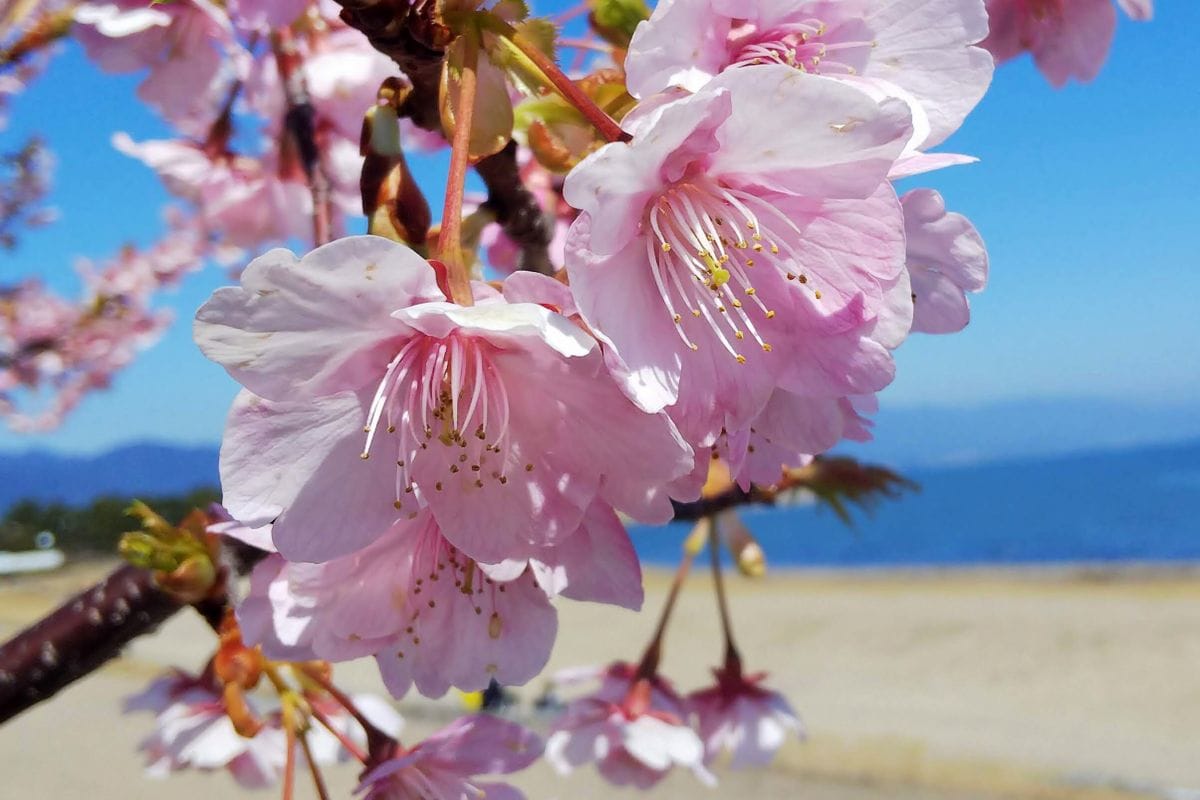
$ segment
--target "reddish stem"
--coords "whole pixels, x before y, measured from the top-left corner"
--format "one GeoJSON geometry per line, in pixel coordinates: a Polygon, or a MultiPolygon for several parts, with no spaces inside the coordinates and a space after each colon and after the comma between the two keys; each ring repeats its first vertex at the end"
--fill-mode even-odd
{"type": "MultiPolygon", "coordinates": [[[[675,575],[655,632],[642,657],[635,675],[635,679],[650,679],[655,675],[661,658],[662,642],[666,629],[671,617],[681,588],[689,572],[697,552],[689,548],[685,548],[685,552],[675,575]]],[[[705,519],[698,523],[711,525],[711,520],[705,519]]]]}
{"type": "Polygon", "coordinates": [[[357,707],[351,698],[334,685],[320,670],[306,665],[301,665],[299,669],[339,703],[356,720],[366,733],[368,740],[368,746],[371,753],[375,753],[377,749],[386,749],[387,745],[396,743],[394,739],[374,725],[357,707]]]}
{"type": "Polygon", "coordinates": [[[282,795],[283,800],[293,800],[294,794],[296,733],[292,725],[285,720],[285,734],[286,742],[285,767],[283,776],[282,795]]]}
{"type": "Polygon", "coordinates": [[[473,32],[465,35],[464,61],[460,80],[450,164],[438,246],[440,258],[447,268],[449,289],[452,301],[465,306],[473,305],[473,296],[461,246],[462,209],[466,175],[470,159],[470,139],[476,100],[479,45],[473,32]]]}
{"type": "Polygon", "coordinates": [[[709,546],[711,563],[725,647],[725,667],[729,669],[737,666],[740,672],[740,656],[733,639],[731,618],[728,605],[720,559],[719,539],[717,526],[714,521],[710,528],[709,535],[709,546]]]}
{"type": "Polygon", "coordinates": [[[320,769],[313,757],[308,740],[307,734],[299,736],[299,742],[311,775],[313,779],[315,788],[320,800],[330,800],[330,796],[320,769]]]}
{"type": "Polygon", "coordinates": [[[560,94],[584,116],[600,133],[609,142],[629,141],[631,137],[573,81],[548,57],[534,44],[510,27],[506,32],[513,43],[545,76],[560,94]]]}
{"type": "Polygon", "coordinates": [[[310,711],[312,716],[316,720],[337,739],[342,746],[355,758],[365,764],[367,760],[367,754],[343,732],[336,727],[324,712],[313,706],[310,711]]]}

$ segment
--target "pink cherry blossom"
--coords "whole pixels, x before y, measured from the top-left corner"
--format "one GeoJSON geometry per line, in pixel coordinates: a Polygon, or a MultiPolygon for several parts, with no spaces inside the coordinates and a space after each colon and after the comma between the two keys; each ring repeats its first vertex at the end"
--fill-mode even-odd
{"type": "Polygon", "coordinates": [[[963,329],[969,321],[970,309],[965,293],[981,291],[987,283],[988,255],[981,237],[967,218],[957,213],[947,212],[941,194],[929,189],[917,189],[907,193],[900,199],[904,210],[908,267],[911,281],[914,305],[913,330],[929,333],[951,333],[963,329]]]}
{"type": "Polygon", "coordinates": [[[195,204],[202,224],[229,244],[241,248],[256,249],[266,242],[311,237],[312,195],[301,174],[285,179],[268,161],[222,153],[211,155],[202,146],[181,140],[151,140],[135,144],[126,134],[118,133],[113,138],[113,144],[120,151],[140,160],[156,171],[170,192],[195,204]]]}
{"type": "Polygon", "coordinates": [[[588,157],[566,178],[565,197],[583,212],[573,226],[567,252],[568,272],[580,311],[596,334],[612,345],[628,370],[627,390],[648,411],[666,407],[687,439],[704,447],[713,444],[721,434],[745,430],[778,386],[805,397],[832,398],[875,391],[890,382],[894,368],[888,350],[901,342],[910,328],[912,308],[904,260],[901,209],[886,176],[910,136],[908,108],[897,100],[876,101],[846,83],[803,74],[781,64],[728,69],[695,94],[660,107],[640,123],[631,143],[610,144],[588,157]]]}
{"type": "Polygon", "coordinates": [[[751,484],[770,485],[779,482],[783,469],[804,466],[815,455],[830,449],[841,440],[865,441],[870,439],[869,421],[860,415],[861,409],[856,406],[857,397],[807,397],[777,388],[749,428],[722,437],[714,449],[728,465],[732,477],[746,490],[751,484]]]}
{"type": "Polygon", "coordinates": [[[523,800],[524,795],[509,784],[478,782],[475,776],[507,774],[524,769],[537,759],[542,750],[542,743],[535,735],[517,724],[487,714],[481,714],[458,719],[410,749],[400,748],[394,756],[368,772],[356,792],[365,792],[365,800],[463,800],[470,797],[485,800],[523,800]]]}
{"type": "Polygon", "coordinates": [[[276,726],[266,725],[252,738],[243,737],[235,730],[221,695],[210,682],[180,672],[156,681],[145,692],[127,699],[125,711],[152,711],[156,716],[154,733],[143,741],[141,748],[147,755],[147,773],[154,777],[164,777],[171,772],[187,768],[206,770],[227,769],[239,784],[247,788],[263,788],[276,783],[285,765],[287,748],[285,733],[276,726]]]}
{"type": "Polygon", "coordinates": [[[234,24],[239,30],[267,34],[273,29],[289,26],[299,18],[312,3],[312,0],[228,0],[227,9],[234,24]]]}
{"type": "MultiPolygon", "coordinates": [[[[499,565],[475,564],[443,538],[427,510],[415,520],[398,523],[393,530],[358,553],[321,564],[291,563],[276,555],[265,559],[254,570],[249,594],[238,606],[238,619],[247,642],[261,644],[269,658],[343,660],[375,654],[388,689],[399,698],[414,684],[423,695],[440,696],[453,686],[468,692],[485,688],[493,677],[506,685],[521,685],[537,675],[548,658],[558,624],[548,598],[561,594],[575,599],[609,602],[637,609],[641,602],[640,568],[627,534],[612,510],[595,502],[580,529],[555,548],[545,548],[539,558],[499,565]]],[[[225,534],[256,539],[260,532],[226,528],[225,534]]]]}
{"type": "MultiPolygon", "coordinates": [[[[1072,79],[1087,83],[1097,76],[1106,59],[1115,33],[1116,14],[1111,0],[987,0],[990,32],[983,45],[992,53],[998,64],[1008,61],[1027,51],[1031,53],[1037,66],[1053,86],[1060,88],[1072,79]]],[[[1152,0],[1118,0],[1118,4],[1133,20],[1144,21],[1152,17],[1152,0]]]]}
{"type": "Polygon", "coordinates": [[[219,113],[230,89],[246,69],[249,56],[237,41],[228,18],[220,8],[204,0],[182,0],[150,6],[140,0],[116,0],[108,3],[82,3],[75,10],[76,36],[92,59],[105,71],[121,73],[149,69],[149,74],[139,87],[138,95],[184,133],[203,137],[219,113]]]}
{"type": "Polygon", "coordinates": [[[911,104],[918,145],[934,146],[954,132],[987,90],[993,65],[986,51],[974,46],[988,33],[983,0],[749,0],[660,0],[649,21],[639,26],[630,45],[626,66],[630,91],[642,99],[676,86],[694,92],[726,68],[769,63],[783,64],[806,72],[849,81],[883,95],[903,98],[911,104]]]}
{"type": "Polygon", "coordinates": [[[546,743],[546,759],[563,775],[593,760],[602,777],[616,785],[648,789],[662,779],[675,766],[689,769],[701,781],[710,785],[716,782],[704,765],[704,748],[696,733],[686,724],[687,706],[665,679],[659,676],[641,678],[631,664],[616,663],[604,673],[602,685],[595,693],[570,703],[562,718],[554,725],[546,743]]]}
{"type": "Polygon", "coordinates": [[[587,509],[598,498],[645,521],[666,521],[673,511],[662,487],[691,467],[691,453],[665,416],[642,413],[610,379],[597,343],[572,322],[539,304],[506,302],[493,290],[478,289],[479,304],[468,308],[444,302],[431,266],[405,246],[375,236],[342,238],[299,259],[280,249],[258,258],[242,273],[241,286],[221,289],[199,310],[194,333],[201,349],[253,393],[235,405],[222,449],[223,500],[233,516],[254,528],[273,521],[273,542],[289,560],[324,561],[359,550],[422,508],[429,508],[444,537],[469,557],[487,563],[529,558],[577,530],[587,509]]]}
{"type": "MultiPolygon", "coordinates": [[[[126,699],[124,707],[125,712],[146,711],[154,714],[156,729],[140,746],[148,758],[147,773],[153,777],[166,777],[169,773],[188,768],[204,770],[227,769],[239,784],[247,788],[265,788],[277,782],[286,765],[287,742],[279,712],[259,713],[257,700],[247,698],[248,708],[263,724],[253,737],[242,736],[235,729],[223,697],[210,676],[194,676],[181,671],[175,671],[152,682],[147,689],[126,699]]],[[[366,745],[366,733],[345,708],[329,697],[321,695],[308,699],[343,736],[362,747],[366,745]]],[[[389,704],[370,694],[356,694],[351,698],[359,712],[384,733],[395,737],[402,727],[402,720],[389,704]]],[[[320,765],[348,759],[349,755],[337,738],[320,726],[313,726],[306,733],[313,758],[320,765]]]]}
{"type": "Polygon", "coordinates": [[[711,762],[723,751],[731,755],[730,766],[735,769],[767,766],[790,734],[803,737],[804,733],[802,723],[785,699],[779,694],[761,687],[765,674],[743,676],[739,667],[714,670],[717,685],[690,694],[686,701],[698,720],[700,736],[704,743],[706,763],[711,762]]]}

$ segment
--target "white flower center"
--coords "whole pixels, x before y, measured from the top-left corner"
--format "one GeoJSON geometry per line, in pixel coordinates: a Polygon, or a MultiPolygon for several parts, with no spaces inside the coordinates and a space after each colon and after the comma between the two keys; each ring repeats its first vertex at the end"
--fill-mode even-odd
{"type": "Polygon", "coordinates": [[[443,491],[443,483],[456,482],[457,489],[482,488],[488,480],[504,485],[509,480],[503,473],[510,412],[508,392],[490,361],[490,344],[472,337],[453,334],[442,340],[418,334],[409,340],[389,364],[373,398],[364,430],[366,441],[361,458],[368,458],[381,430],[395,437],[396,476],[395,509],[403,508],[404,495],[417,491],[443,491]],[[440,463],[442,475],[430,485],[419,486],[412,477],[414,465],[424,458],[440,463]]]}
{"type": "Polygon", "coordinates": [[[857,21],[831,29],[823,20],[805,19],[781,24],[773,28],[760,31],[749,25],[737,26],[730,34],[728,44],[732,58],[732,65],[742,66],[779,63],[810,73],[833,75],[856,75],[863,70],[876,43],[864,25],[857,21]]]}
{"type": "MultiPolygon", "coordinates": [[[[645,222],[653,236],[646,236],[647,254],[657,289],[681,339],[693,352],[701,347],[685,327],[702,325],[739,364],[747,361],[741,351],[747,338],[767,353],[773,349],[763,337],[760,326],[775,317],[775,311],[765,305],[751,277],[760,268],[776,269],[788,279],[809,285],[809,279],[796,268],[798,260],[791,244],[800,231],[772,205],[749,193],[724,186],[706,176],[696,176],[677,183],[650,204],[645,222]]],[[[813,291],[818,300],[822,293],[813,291]]]]}

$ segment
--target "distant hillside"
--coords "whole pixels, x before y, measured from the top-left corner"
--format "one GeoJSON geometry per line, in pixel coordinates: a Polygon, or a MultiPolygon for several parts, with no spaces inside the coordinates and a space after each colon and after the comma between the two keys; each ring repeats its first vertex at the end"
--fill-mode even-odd
{"type": "Polygon", "coordinates": [[[198,487],[215,485],[218,481],[218,451],[216,447],[185,447],[157,444],[138,444],[119,448],[97,456],[70,456],[40,451],[0,454],[0,512],[22,499],[84,504],[101,495],[135,496],[166,495],[182,493],[198,487]]]}
{"type": "Polygon", "coordinates": [[[864,444],[850,443],[837,449],[864,459],[906,468],[978,463],[1027,458],[1043,458],[1066,454],[1128,449],[1200,439],[1200,403],[1150,406],[1127,402],[1092,399],[1069,399],[1023,400],[964,407],[894,407],[884,399],[880,412],[875,416],[874,441],[864,444]]]}

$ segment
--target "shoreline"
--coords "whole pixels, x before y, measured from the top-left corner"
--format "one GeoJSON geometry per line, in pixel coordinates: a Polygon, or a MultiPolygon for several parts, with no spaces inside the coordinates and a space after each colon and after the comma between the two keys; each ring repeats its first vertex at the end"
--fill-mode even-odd
{"type": "MultiPolygon", "coordinates": [[[[748,670],[769,672],[768,685],[785,693],[804,721],[810,738],[786,743],[771,769],[747,773],[719,772],[721,787],[703,792],[689,775],[672,775],[655,795],[665,800],[699,797],[825,800],[1131,800],[1200,798],[1200,763],[1195,718],[1200,696],[1200,566],[1170,563],[1126,565],[1097,572],[1095,565],[869,570],[771,568],[761,580],[732,575],[727,583],[736,635],[748,670]]],[[[154,635],[135,641],[126,656],[0,729],[0,768],[16,795],[158,797],[165,788],[180,800],[239,795],[227,775],[174,775],[167,784],[142,779],[135,743],[151,730],[148,717],[119,715],[119,701],[170,664],[198,670],[213,645],[212,635],[195,614],[179,614],[154,635]],[[65,751],[78,763],[70,770],[54,769],[65,751]]],[[[655,623],[674,570],[647,567],[645,607],[641,613],[587,603],[560,602],[558,641],[543,675],[515,692],[526,703],[543,689],[546,677],[563,668],[637,657],[655,623]]],[[[664,644],[663,671],[684,692],[705,686],[720,649],[711,578],[700,564],[679,595],[677,614],[664,644]]],[[[14,633],[114,566],[114,559],[76,561],[60,572],[0,579],[0,637],[14,633]]],[[[542,764],[516,777],[530,798],[609,798],[614,793],[588,769],[563,781],[542,764]]],[[[454,693],[440,700],[406,699],[398,704],[408,720],[407,739],[423,736],[463,709],[454,693]]],[[[382,691],[373,662],[337,665],[338,682],[351,691],[382,691]]],[[[333,795],[349,796],[354,770],[331,773],[333,795]]]]}

